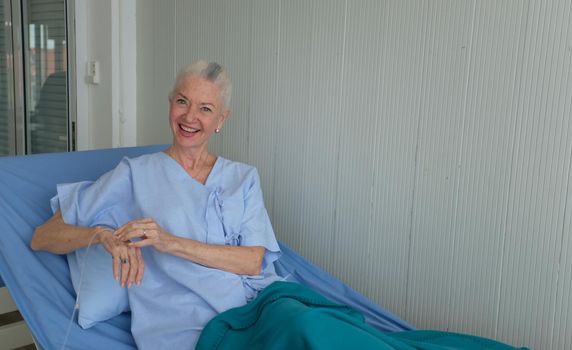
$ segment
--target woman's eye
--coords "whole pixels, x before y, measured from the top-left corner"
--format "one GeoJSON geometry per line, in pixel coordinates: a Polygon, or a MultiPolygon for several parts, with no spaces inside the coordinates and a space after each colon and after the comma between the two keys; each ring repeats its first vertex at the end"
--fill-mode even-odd
{"type": "Polygon", "coordinates": [[[176,100],[176,104],[182,105],[186,105],[187,103],[188,102],[184,99],[181,98],[177,99],[176,100]]]}
{"type": "Polygon", "coordinates": [[[204,112],[212,112],[211,108],[207,107],[203,107],[200,109],[204,112]]]}

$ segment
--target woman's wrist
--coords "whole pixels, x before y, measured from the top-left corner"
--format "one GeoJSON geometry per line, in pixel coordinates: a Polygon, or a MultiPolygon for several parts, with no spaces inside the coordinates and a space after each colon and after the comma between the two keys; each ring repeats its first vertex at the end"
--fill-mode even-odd
{"type": "Polygon", "coordinates": [[[109,238],[113,237],[115,231],[108,227],[104,226],[95,226],[93,229],[93,236],[94,236],[93,240],[95,244],[100,244],[105,240],[109,238]]]}
{"type": "Polygon", "coordinates": [[[163,238],[163,244],[159,245],[157,248],[164,253],[174,254],[175,255],[182,250],[182,246],[183,242],[182,243],[181,238],[173,235],[165,235],[167,236],[163,238]],[[162,246],[162,250],[161,248],[160,246],[162,246]]]}

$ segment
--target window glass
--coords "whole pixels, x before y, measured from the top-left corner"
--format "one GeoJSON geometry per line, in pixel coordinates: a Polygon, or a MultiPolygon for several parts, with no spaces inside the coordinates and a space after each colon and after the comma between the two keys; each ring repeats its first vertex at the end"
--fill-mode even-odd
{"type": "Polygon", "coordinates": [[[28,0],[23,3],[23,15],[25,32],[25,62],[24,67],[26,79],[26,95],[27,147],[28,153],[38,153],[68,151],[68,143],[67,56],[66,21],[66,5],[65,0],[28,0]]]}
{"type": "Polygon", "coordinates": [[[15,142],[14,109],[12,65],[12,37],[10,16],[11,18],[9,1],[0,1],[0,155],[9,155],[15,153],[15,142]]]}

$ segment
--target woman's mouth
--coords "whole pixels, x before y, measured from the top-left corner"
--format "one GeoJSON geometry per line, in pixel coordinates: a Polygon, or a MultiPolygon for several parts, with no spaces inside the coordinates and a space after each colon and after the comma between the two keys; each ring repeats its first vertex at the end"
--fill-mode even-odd
{"type": "Polygon", "coordinates": [[[195,133],[199,131],[201,130],[199,129],[198,129],[190,127],[183,126],[182,124],[179,124],[179,128],[184,131],[190,133],[195,133]]]}

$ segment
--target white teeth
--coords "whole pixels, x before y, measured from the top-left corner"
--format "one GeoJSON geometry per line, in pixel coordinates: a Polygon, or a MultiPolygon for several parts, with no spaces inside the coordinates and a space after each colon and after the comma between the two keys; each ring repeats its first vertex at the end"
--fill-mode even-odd
{"type": "Polygon", "coordinates": [[[191,132],[193,133],[198,131],[198,129],[190,128],[186,127],[182,125],[180,125],[180,128],[183,130],[187,132],[191,132]]]}

